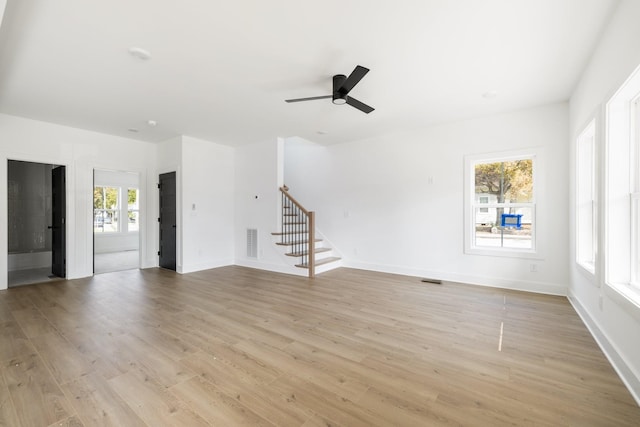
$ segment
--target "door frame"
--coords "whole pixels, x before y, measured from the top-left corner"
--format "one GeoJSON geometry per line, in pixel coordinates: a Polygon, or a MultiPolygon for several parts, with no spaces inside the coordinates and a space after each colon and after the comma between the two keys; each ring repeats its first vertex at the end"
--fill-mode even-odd
{"type": "Polygon", "coordinates": [[[178,201],[178,172],[174,170],[172,171],[164,172],[158,174],[158,266],[162,268],[166,268],[177,272],[179,264],[178,259],[178,239],[180,227],[178,227],[179,223],[179,207],[180,205],[178,201]],[[161,207],[162,199],[160,195],[162,191],[161,183],[160,183],[162,175],[170,175],[173,174],[174,188],[174,220],[175,224],[172,226],[173,230],[173,243],[174,247],[173,250],[174,256],[172,268],[168,267],[163,267],[160,265],[162,233],[162,224],[161,219],[162,211],[161,207]]]}
{"type": "MultiPolygon", "coordinates": [[[[5,152],[0,155],[0,211],[5,214],[0,216],[0,234],[0,290],[8,289],[8,233],[5,231],[8,230],[8,162],[12,160],[17,161],[64,166],[66,173],[65,198],[66,223],[65,234],[65,253],[68,262],[69,260],[70,248],[69,243],[73,237],[73,226],[68,225],[74,223],[73,211],[69,208],[75,203],[74,194],[69,189],[73,187],[73,182],[75,170],[72,164],[58,157],[33,155],[22,153],[5,152]]],[[[67,262],[66,267],[66,277],[70,277],[69,271],[71,263],[67,262]]]]}
{"type": "Polygon", "coordinates": [[[93,163],[89,165],[90,177],[90,185],[88,190],[87,205],[88,212],[87,231],[90,241],[87,254],[90,259],[90,275],[94,275],[94,262],[95,246],[94,223],[93,194],[95,183],[95,170],[111,171],[127,173],[135,173],[138,175],[139,195],[139,217],[138,248],[139,255],[138,264],[138,268],[141,269],[148,267],[149,263],[144,261],[148,258],[149,251],[154,249],[147,246],[147,233],[148,215],[147,206],[149,198],[148,187],[147,183],[148,179],[146,168],[125,167],[119,168],[99,163],[93,163]]]}
{"type": "Polygon", "coordinates": [[[66,223],[67,214],[66,197],[67,190],[66,179],[67,171],[65,166],[57,165],[52,165],[53,167],[51,171],[52,179],[51,184],[52,190],[51,205],[51,214],[52,246],[52,259],[51,274],[61,278],[67,278],[66,248],[66,232],[67,228],[66,223]],[[56,183],[56,172],[54,171],[61,169],[62,173],[61,177],[63,190],[61,197],[63,202],[61,212],[62,216],[58,225],[55,220],[56,215],[55,202],[55,195],[54,190],[56,183]],[[61,227],[63,231],[60,237],[62,243],[60,250],[62,253],[62,257],[60,269],[60,274],[56,274],[56,264],[54,260],[56,259],[56,228],[57,226],[61,227]]]}
{"type": "Polygon", "coordinates": [[[153,224],[155,239],[153,243],[153,251],[152,255],[155,261],[154,266],[159,267],[159,256],[158,256],[160,236],[159,235],[159,224],[156,219],[160,216],[159,207],[159,190],[156,188],[159,183],[159,176],[166,173],[175,172],[176,176],[176,272],[182,274],[183,270],[182,247],[182,192],[182,180],[181,165],[177,164],[172,165],[166,164],[154,171],[153,182],[153,192],[155,197],[154,216],[148,218],[153,224]]]}

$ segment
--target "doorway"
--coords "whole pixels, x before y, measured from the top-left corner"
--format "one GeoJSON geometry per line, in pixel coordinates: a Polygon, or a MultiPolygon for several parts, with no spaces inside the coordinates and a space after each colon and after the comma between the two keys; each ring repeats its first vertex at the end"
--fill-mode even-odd
{"type": "Polygon", "coordinates": [[[13,160],[8,160],[8,286],[12,287],[61,279],[66,276],[66,195],[65,166],[13,160]]]}
{"type": "Polygon", "coordinates": [[[140,266],[139,236],[140,226],[140,196],[139,173],[94,169],[93,204],[93,233],[94,239],[93,268],[94,274],[136,269],[140,266]]]}
{"type": "Polygon", "coordinates": [[[159,267],[176,271],[176,225],[177,221],[176,208],[176,172],[170,172],[159,175],[159,210],[160,214],[159,219],[159,267]]]}

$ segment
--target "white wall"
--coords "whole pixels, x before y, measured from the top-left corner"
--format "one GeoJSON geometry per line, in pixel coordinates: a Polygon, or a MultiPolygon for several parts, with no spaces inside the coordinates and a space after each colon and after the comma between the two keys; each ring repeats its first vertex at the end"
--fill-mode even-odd
{"type": "Polygon", "coordinates": [[[234,236],[235,197],[234,172],[234,151],[231,147],[184,136],[182,142],[181,206],[182,228],[182,266],[178,271],[184,273],[233,264],[235,243],[234,236]]]}
{"type": "Polygon", "coordinates": [[[399,133],[335,146],[324,147],[289,139],[285,146],[285,182],[290,188],[290,193],[309,209],[316,211],[318,228],[343,255],[345,266],[470,283],[565,295],[568,279],[568,233],[566,221],[568,182],[567,170],[568,109],[565,103],[520,112],[442,125],[412,132],[399,133]],[[537,188],[538,260],[464,254],[463,191],[464,155],[539,147],[545,158],[537,164],[544,169],[537,188]],[[532,263],[537,264],[538,272],[530,272],[532,263]]]}
{"type": "MultiPolygon", "coordinates": [[[[142,268],[157,266],[158,234],[158,198],[157,183],[159,173],[177,171],[178,211],[177,262],[180,273],[233,264],[235,245],[235,172],[234,148],[188,137],[179,137],[157,144],[148,143],[7,115],[0,115],[0,227],[7,229],[7,159],[66,165],[67,187],[67,278],[87,277],[93,274],[93,169],[127,171],[138,174],[140,193],[140,247],[142,268]]],[[[7,233],[0,233],[0,289],[7,288],[7,233]]]]}
{"type": "Polygon", "coordinates": [[[184,273],[233,264],[235,242],[234,238],[235,206],[234,185],[235,156],[233,148],[223,145],[186,136],[180,136],[158,144],[158,174],[176,171],[177,230],[176,237],[176,270],[180,273],[184,273]]]}
{"type": "Polygon", "coordinates": [[[640,2],[628,0],[621,2],[603,35],[570,100],[570,118],[571,152],[570,175],[571,179],[570,228],[570,282],[569,295],[570,299],[637,400],[640,404],[640,308],[607,286],[604,280],[603,266],[605,262],[603,242],[604,211],[602,202],[599,207],[599,243],[595,277],[589,274],[576,264],[575,229],[575,139],[591,119],[595,117],[598,130],[596,138],[597,152],[600,158],[599,164],[600,176],[598,187],[601,201],[604,187],[604,143],[602,130],[604,126],[604,105],[629,76],[640,64],[640,26],[637,21],[640,14],[640,2]]]}
{"type": "MultiPolygon", "coordinates": [[[[238,265],[289,273],[297,273],[295,268],[288,265],[283,259],[283,251],[279,251],[271,234],[279,230],[279,223],[281,215],[279,186],[282,187],[283,173],[284,142],[281,138],[243,146],[236,149],[236,170],[235,174],[236,190],[235,194],[236,218],[235,241],[236,241],[235,262],[238,265]],[[249,228],[258,230],[258,255],[257,259],[248,258],[246,252],[247,232],[249,228]]],[[[301,273],[307,273],[299,268],[301,273]]]]}
{"type": "MultiPolygon", "coordinates": [[[[66,165],[67,206],[67,278],[78,278],[92,275],[93,239],[92,201],[93,169],[124,169],[140,173],[142,194],[146,194],[146,188],[155,181],[153,170],[156,162],[156,149],[154,145],[133,140],[22,118],[0,114],[0,229],[7,230],[7,159],[66,165]]],[[[145,220],[151,211],[151,217],[157,216],[157,203],[149,203],[150,199],[141,197],[141,223],[148,226],[141,231],[141,251],[142,267],[157,266],[157,261],[149,250],[153,245],[157,234],[145,220]]],[[[7,288],[7,246],[6,233],[0,233],[0,289],[7,288]]]]}

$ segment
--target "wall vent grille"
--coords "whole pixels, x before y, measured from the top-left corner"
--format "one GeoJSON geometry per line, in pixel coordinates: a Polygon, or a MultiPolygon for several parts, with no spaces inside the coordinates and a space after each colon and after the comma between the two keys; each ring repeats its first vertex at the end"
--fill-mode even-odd
{"type": "Polygon", "coordinates": [[[247,229],[247,257],[252,258],[257,258],[258,248],[257,249],[258,241],[258,229],[247,229]]]}

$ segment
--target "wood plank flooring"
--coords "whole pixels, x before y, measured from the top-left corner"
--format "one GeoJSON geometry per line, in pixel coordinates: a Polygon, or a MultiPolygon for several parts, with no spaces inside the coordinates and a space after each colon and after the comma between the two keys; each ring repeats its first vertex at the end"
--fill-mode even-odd
{"type": "Polygon", "coordinates": [[[116,272],[85,279],[26,286],[0,292],[0,426],[342,426],[490,426],[515,425],[640,426],[640,410],[565,298],[449,283],[438,285],[422,283],[420,279],[341,268],[312,280],[235,266],[184,275],[158,269],[116,272]]]}

